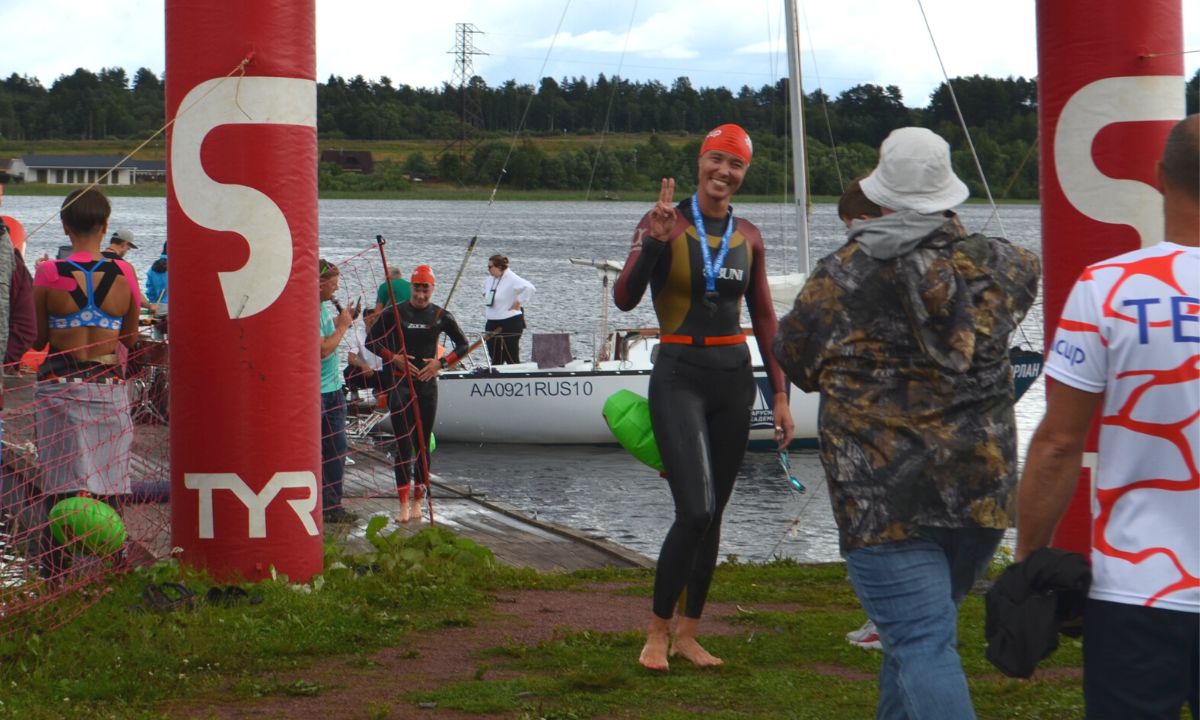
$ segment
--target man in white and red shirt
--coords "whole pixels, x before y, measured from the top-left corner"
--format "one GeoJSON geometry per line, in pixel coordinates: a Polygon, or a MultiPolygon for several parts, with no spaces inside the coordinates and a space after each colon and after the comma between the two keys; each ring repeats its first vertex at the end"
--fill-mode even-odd
{"type": "Polygon", "coordinates": [[[1200,667],[1200,246],[1200,115],[1191,115],[1173,128],[1158,167],[1158,183],[1164,198],[1164,242],[1086,267],[1071,292],[1047,356],[1047,412],[1032,441],[1018,491],[1018,561],[1049,542],[1074,490],[1084,444],[1095,410],[1102,402],[1098,458],[1092,487],[1092,583],[1084,619],[1084,685],[1086,718],[1178,718],[1185,702],[1197,718],[1200,667]]]}

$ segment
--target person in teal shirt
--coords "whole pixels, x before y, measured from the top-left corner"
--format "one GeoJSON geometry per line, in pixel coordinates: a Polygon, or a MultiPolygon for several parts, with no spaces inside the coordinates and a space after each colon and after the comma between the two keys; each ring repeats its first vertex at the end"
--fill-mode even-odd
{"type": "Polygon", "coordinates": [[[338,348],[353,319],[350,312],[340,307],[334,298],[338,285],[340,273],[337,267],[324,259],[319,259],[320,369],[322,478],[323,519],[326,523],[353,522],[358,518],[342,506],[342,490],[347,443],[345,433],[347,410],[338,348]],[[333,313],[328,305],[331,300],[338,314],[333,313]]]}
{"type": "Polygon", "coordinates": [[[390,266],[388,270],[388,280],[380,284],[377,291],[377,303],[373,311],[375,316],[392,302],[391,294],[394,294],[396,305],[411,300],[411,285],[409,281],[402,277],[402,272],[400,266],[390,266]],[[389,283],[392,288],[389,293],[389,283]]]}

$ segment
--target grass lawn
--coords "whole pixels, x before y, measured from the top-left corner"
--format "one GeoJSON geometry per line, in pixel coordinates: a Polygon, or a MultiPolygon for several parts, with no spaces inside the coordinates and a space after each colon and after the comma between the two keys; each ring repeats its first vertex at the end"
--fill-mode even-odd
{"type": "MultiPolygon", "coordinates": [[[[247,589],[263,602],[225,607],[205,603],[165,613],[136,611],[146,584],[179,580],[203,595],[210,582],[169,562],[97,585],[88,609],[64,627],[40,633],[36,616],[0,642],[0,718],[39,720],[58,718],[276,717],[369,718],[431,717],[567,718],[819,718],[824,720],[873,717],[880,655],[848,645],[842,636],[864,620],[840,564],[806,566],[787,561],[759,564],[725,563],[719,567],[710,599],[713,632],[700,638],[726,665],[702,671],[677,658],[668,674],[649,673],[636,664],[653,581],[651,571],[603,571],[546,575],[497,565],[487,550],[440,529],[429,529],[407,540],[381,534],[381,517],[369,532],[375,552],[351,558],[329,544],[324,575],[303,586],[276,579],[247,589]],[[562,593],[594,611],[630,608],[606,629],[590,626],[585,613],[548,615],[526,606],[543,634],[534,643],[519,638],[539,629],[512,619],[511,599],[537,594],[539,604],[562,593]],[[436,683],[403,682],[404,676],[426,677],[435,648],[449,654],[449,673],[436,683]]],[[[1066,718],[1082,716],[1079,643],[1067,639],[1030,682],[1003,677],[984,658],[982,597],[970,596],[960,615],[960,648],[979,718],[1066,718]]]]}

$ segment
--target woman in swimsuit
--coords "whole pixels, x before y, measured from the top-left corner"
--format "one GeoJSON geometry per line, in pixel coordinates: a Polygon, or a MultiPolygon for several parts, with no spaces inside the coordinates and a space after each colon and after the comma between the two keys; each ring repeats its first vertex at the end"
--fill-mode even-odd
{"type": "MultiPolygon", "coordinates": [[[[85,492],[116,507],[131,490],[128,469],[132,431],[124,369],[118,354],[118,343],[132,349],[138,336],[139,290],[133,269],[123,261],[102,257],[100,250],[111,210],[108,200],[97,189],[83,189],[68,194],[60,211],[64,233],[71,239],[72,253],[65,259],[39,263],[34,280],[34,298],[37,326],[36,348],[50,347],[47,359],[40,367],[35,388],[37,444],[41,472],[40,481],[47,513],[59,500],[85,492]]],[[[67,556],[46,530],[43,534],[41,568],[46,577],[64,569],[67,556]]]]}
{"type": "Polygon", "coordinates": [[[614,289],[615,304],[624,311],[635,307],[649,285],[662,334],[649,386],[651,420],[675,506],[675,518],[663,544],[657,564],[652,615],[640,662],[650,670],[668,670],[668,651],[701,666],[718,665],[722,662],[699,645],[695,637],[718,555],[722,515],[748,443],[751,410],[756,392],[746,338],[741,325],[743,299],[748,307],[755,336],[772,385],[776,440],[785,448],[793,433],[785,376],[770,350],[777,324],[767,284],[765,255],[761,236],[755,225],[735,216],[729,201],[742,183],[753,156],[750,138],[741,127],[729,124],[712,130],[700,148],[697,194],[674,205],[675,179],[663,179],[658,204],[639,222],[628,259],[614,289]],[[680,595],[684,595],[683,611],[672,636],[670,622],[680,595]]]}

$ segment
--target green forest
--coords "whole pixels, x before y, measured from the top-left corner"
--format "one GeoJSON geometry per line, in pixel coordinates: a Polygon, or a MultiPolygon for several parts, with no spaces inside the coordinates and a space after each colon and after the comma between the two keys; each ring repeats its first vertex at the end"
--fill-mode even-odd
{"type": "MultiPolygon", "coordinates": [[[[736,122],[747,128],[755,142],[754,170],[746,176],[743,193],[777,195],[790,185],[791,150],[786,80],[756,88],[695,88],[687,77],[678,77],[669,87],[657,81],[636,82],[600,77],[543,78],[536,87],[511,80],[493,88],[476,76],[464,87],[416,88],[381,77],[378,81],[334,76],[317,86],[318,136],[322,148],[352,147],[371,150],[372,143],[412,140],[421,148],[377,163],[371,175],[343,172],[331,164],[321,164],[320,189],[342,191],[405,190],[416,179],[473,186],[503,183],[520,189],[617,191],[654,189],[660,177],[694,178],[694,158],[704,133],[719,123],[736,122]]],[[[973,75],[940,84],[923,107],[909,107],[897,86],[857,85],[831,98],[819,89],[804,96],[810,193],[837,196],[847,182],[874,167],[879,143],[894,128],[909,125],[927,126],[950,140],[957,170],[976,197],[985,194],[950,95],[953,89],[994,197],[1032,200],[1037,197],[1037,80],[973,75]]],[[[0,82],[0,142],[6,147],[47,140],[97,141],[129,139],[131,147],[164,125],[164,80],[143,67],[130,78],[123,68],[103,68],[97,73],[81,68],[46,87],[36,78],[14,74],[0,82]]],[[[1198,112],[1199,71],[1185,83],[1187,112],[1198,112]]]]}

